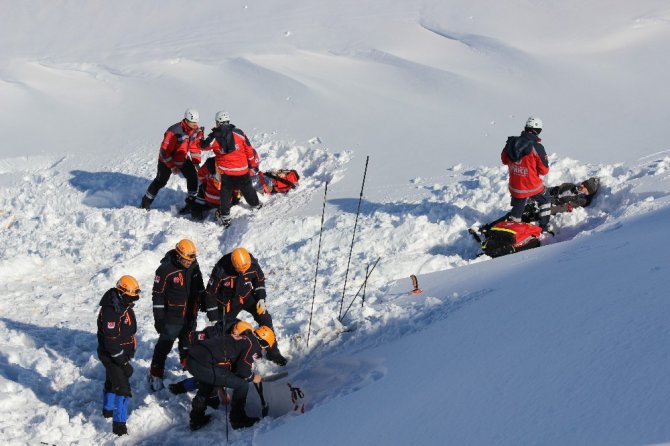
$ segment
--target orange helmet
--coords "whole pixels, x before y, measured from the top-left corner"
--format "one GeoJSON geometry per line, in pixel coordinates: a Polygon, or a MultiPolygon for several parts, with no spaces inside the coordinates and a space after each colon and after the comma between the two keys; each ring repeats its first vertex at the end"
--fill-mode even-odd
{"type": "Polygon", "coordinates": [[[195,245],[192,241],[187,239],[183,239],[177,243],[176,247],[176,251],[179,256],[186,260],[191,260],[191,261],[196,259],[196,249],[195,245]]]}
{"type": "Polygon", "coordinates": [[[232,334],[239,335],[240,335],[248,330],[254,331],[253,330],[253,326],[249,323],[245,321],[238,321],[234,326],[232,330],[232,334]]]}
{"type": "Polygon", "coordinates": [[[231,257],[232,263],[235,269],[239,272],[244,272],[250,268],[251,264],[251,258],[249,253],[244,247],[240,247],[232,250],[231,257]]]}
{"type": "Polygon", "coordinates": [[[139,296],[141,290],[138,282],[133,276],[127,275],[123,275],[117,282],[115,287],[123,294],[126,294],[134,297],[139,296]]]}
{"type": "Polygon", "coordinates": [[[261,326],[254,331],[255,335],[259,341],[260,346],[263,348],[270,348],[274,346],[276,341],[275,335],[273,331],[270,327],[266,326],[261,326]]]}

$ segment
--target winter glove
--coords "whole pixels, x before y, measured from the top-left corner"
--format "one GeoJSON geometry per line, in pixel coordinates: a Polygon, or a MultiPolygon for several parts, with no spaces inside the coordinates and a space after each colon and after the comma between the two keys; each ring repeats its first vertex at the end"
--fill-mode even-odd
{"type": "Polygon", "coordinates": [[[164,327],[164,322],[161,320],[157,320],[154,322],[154,326],[158,334],[160,335],[164,327]]]}
{"type": "Polygon", "coordinates": [[[267,313],[267,311],[265,303],[265,299],[259,299],[256,305],[256,310],[258,315],[262,315],[267,313]]]}
{"type": "Polygon", "coordinates": [[[129,359],[128,354],[127,356],[125,353],[120,355],[112,357],[112,361],[117,365],[124,367],[128,365],[129,359]]]}
{"type": "Polygon", "coordinates": [[[123,372],[126,377],[126,378],[130,378],[133,374],[134,370],[132,366],[128,361],[126,364],[122,366],[122,368],[123,372]]]}

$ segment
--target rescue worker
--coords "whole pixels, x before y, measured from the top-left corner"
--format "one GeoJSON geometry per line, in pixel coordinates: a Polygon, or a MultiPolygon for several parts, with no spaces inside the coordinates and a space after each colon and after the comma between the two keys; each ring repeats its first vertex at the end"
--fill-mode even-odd
{"type": "Polygon", "coordinates": [[[199,114],[197,110],[190,108],[185,111],[183,120],[169,127],[164,134],[160,149],[156,176],[143,196],[140,207],[148,210],[160,189],[166,185],[171,175],[182,173],[187,181],[187,195],[184,206],[179,213],[190,212],[190,206],[194,202],[198,184],[196,170],[201,161],[201,150],[200,143],[204,135],[203,128],[198,128],[199,114]]]}
{"type": "MultiPolygon", "coordinates": [[[[267,311],[266,302],[265,276],[257,260],[243,247],[238,247],[221,258],[213,268],[206,290],[207,298],[210,308],[215,301],[218,311],[217,320],[223,321],[226,330],[236,322],[238,314],[243,310],[251,314],[259,326],[267,326],[274,330],[271,316],[267,311]]],[[[267,359],[281,366],[286,365],[287,360],[280,352],[276,342],[267,352],[267,359]]]]}
{"type": "Polygon", "coordinates": [[[539,204],[539,225],[543,231],[547,231],[551,212],[551,202],[541,178],[549,172],[549,161],[544,147],[539,136],[543,128],[543,123],[541,119],[536,117],[529,117],[527,121],[523,132],[518,137],[512,136],[508,137],[506,144],[502,151],[501,156],[502,163],[508,166],[509,174],[509,189],[511,196],[511,203],[512,209],[508,220],[521,222],[524,209],[529,197],[539,204]]]}
{"type": "Polygon", "coordinates": [[[260,357],[264,348],[270,348],[275,342],[274,332],[268,327],[259,327],[256,331],[251,330],[251,325],[245,322],[239,322],[233,329],[231,333],[205,339],[194,344],[189,352],[187,363],[188,370],[197,381],[198,390],[192,401],[192,409],[190,413],[190,429],[195,430],[199,429],[211,421],[211,415],[205,414],[208,400],[216,387],[225,387],[233,389],[229,420],[233,429],[249,427],[258,422],[260,418],[250,417],[246,414],[245,407],[249,382],[260,383],[262,379],[261,375],[254,373],[252,368],[255,360],[260,357]]]}
{"type": "Polygon", "coordinates": [[[133,373],[133,368],[129,362],[135,356],[136,346],[135,334],[137,329],[136,319],[133,308],[134,302],[138,300],[141,292],[138,281],[133,276],[123,275],[117,282],[114,288],[109,289],[102,297],[97,322],[97,335],[98,343],[97,354],[105,369],[105,379],[103,397],[103,417],[113,419],[112,432],[119,436],[128,434],[126,423],[128,416],[128,410],[129,400],[132,395],[129,379],[133,373]]]}
{"type": "Polygon", "coordinates": [[[154,349],[149,376],[149,382],[152,390],[157,391],[164,388],[163,380],[164,376],[166,359],[172,348],[177,338],[180,362],[184,368],[189,345],[189,334],[196,329],[198,310],[208,312],[209,319],[214,321],[217,316],[217,308],[215,300],[208,306],[205,301],[204,286],[201,272],[196,257],[196,248],[192,240],[184,239],[177,243],[175,248],[167,252],[156,272],[153,289],[153,305],[154,325],[159,337],[154,349]]]}
{"type": "MultiPolygon", "coordinates": [[[[219,209],[220,205],[220,199],[221,175],[217,170],[214,157],[209,157],[197,171],[199,185],[195,201],[191,208],[191,215],[194,220],[203,220],[207,212],[212,209],[219,209]]],[[[239,189],[235,188],[232,192],[229,198],[231,206],[239,203],[241,196],[239,189]]],[[[258,155],[254,149],[256,164],[258,164],[258,155]]]]}
{"type": "MultiPolygon", "coordinates": [[[[231,326],[228,330],[224,332],[223,322],[220,321],[213,325],[205,327],[202,331],[198,331],[194,332],[191,338],[191,346],[195,343],[214,337],[220,337],[226,334],[240,334],[248,330],[254,331],[252,325],[245,321],[236,320],[235,324],[231,326]]],[[[181,394],[198,389],[197,380],[193,377],[188,377],[169,385],[168,388],[172,394],[181,394]]],[[[220,401],[217,393],[213,392],[209,397],[207,401],[207,405],[213,408],[218,408],[220,401]]],[[[263,351],[266,353],[269,347],[266,347],[263,351]]]]}
{"type": "Polygon", "coordinates": [[[230,115],[226,112],[220,111],[215,114],[215,126],[207,137],[199,143],[202,149],[213,150],[215,157],[217,171],[220,175],[220,202],[217,214],[217,223],[225,228],[231,224],[230,209],[230,199],[234,188],[238,188],[247,203],[254,209],[259,209],[261,205],[256,191],[251,182],[250,169],[254,175],[258,167],[258,160],[254,150],[249,140],[243,131],[230,123],[230,115]]]}

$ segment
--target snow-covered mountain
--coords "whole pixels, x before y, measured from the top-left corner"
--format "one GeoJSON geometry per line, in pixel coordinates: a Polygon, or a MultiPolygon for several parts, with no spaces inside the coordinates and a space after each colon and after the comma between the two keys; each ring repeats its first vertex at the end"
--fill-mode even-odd
{"type": "MultiPolygon", "coordinates": [[[[467,2],[430,0],[355,2],[260,1],[184,3],[122,0],[111,4],[79,1],[25,2],[9,5],[0,16],[0,90],[3,139],[0,149],[0,383],[0,433],[7,444],[208,444],[225,440],[225,411],[216,411],[214,423],[192,434],[187,427],[190,396],[148,391],[146,377],[155,341],[149,289],[160,258],[182,238],[194,240],[205,278],[221,255],[243,245],[259,259],[268,278],[268,308],[274,318],[291,383],[306,391],[306,413],[266,419],[251,429],[228,432],[231,444],[645,444],[669,442],[668,303],[668,245],[665,234],[670,210],[670,153],[662,129],[669,120],[665,54],[670,48],[670,6],[664,1],[467,2]],[[158,147],[166,127],[180,120],[186,107],[198,108],[203,126],[211,127],[215,111],[225,109],[261,154],[261,169],[294,168],[302,174],[299,188],[284,196],[261,197],[265,207],[253,214],[244,204],[233,209],[234,224],[225,232],[211,220],[199,224],[176,214],[185,194],[185,179],[173,176],[148,213],[136,208],[156,169],[158,147]],[[599,176],[603,185],[593,204],[553,219],[560,231],[541,248],[493,260],[482,256],[466,229],[495,219],[508,210],[507,173],[498,156],[507,136],[519,133],[528,115],[540,115],[546,124],[542,136],[551,158],[548,186],[599,176]],[[96,356],[96,316],[101,295],[124,273],[136,276],[145,291],[136,308],[139,329],[128,437],[116,438],[100,411],[104,370],[96,356]],[[347,307],[377,260],[365,289],[340,323],[340,306],[347,307]],[[412,296],[409,274],[417,274],[423,294],[412,296]],[[321,220],[325,184],[329,183],[322,233],[321,220]]],[[[184,376],[172,354],[166,381],[173,382],[184,376]]],[[[280,371],[277,366],[261,360],[258,370],[265,375],[280,371]]]]}

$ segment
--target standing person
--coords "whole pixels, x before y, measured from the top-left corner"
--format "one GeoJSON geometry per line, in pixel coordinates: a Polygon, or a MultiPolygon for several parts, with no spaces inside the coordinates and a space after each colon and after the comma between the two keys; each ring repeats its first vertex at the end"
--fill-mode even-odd
{"type": "MultiPolygon", "coordinates": [[[[206,290],[207,298],[210,308],[215,301],[219,312],[216,320],[222,320],[226,329],[237,321],[238,314],[243,310],[251,314],[259,326],[266,326],[274,330],[271,316],[268,312],[265,303],[266,297],[265,276],[257,260],[243,247],[239,247],[222,257],[213,268],[206,290]]],[[[267,359],[281,366],[287,365],[287,360],[280,352],[276,342],[268,350],[266,355],[267,359]]]]}
{"type": "Polygon", "coordinates": [[[539,136],[543,127],[543,123],[541,119],[534,117],[529,117],[527,121],[523,132],[518,137],[512,136],[508,137],[507,142],[501,153],[502,163],[508,166],[509,174],[509,190],[511,194],[511,203],[512,209],[509,220],[520,222],[527,201],[530,197],[539,204],[539,225],[543,231],[547,231],[551,210],[551,202],[545,191],[545,187],[541,178],[549,172],[549,161],[544,147],[539,136]]]}
{"type": "Polygon", "coordinates": [[[163,380],[166,360],[177,338],[180,362],[184,368],[189,345],[189,335],[196,327],[198,310],[209,311],[210,320],[215,320],[217,309],[214,301],[209,309],[205,302],[204,286],[201,272],[196,257],[196,248],[192,240],[184,239],[177,243],[176,248],[167,252],[156,272],[153,289],[153,305],[154,325],[159,337],[154,349],[149,376],[149,382],[152,390],[157,391],[164,388],[163,380]]]}
{"type": "Polygon", "coordinates": [[[212,416],[205,414],[207,402],[215,387],[225,387],[233,389],[231,408],[229,419],[233,429],[249,427],[258,422],[259,418],[249,417],[245,411],[246,400],[249,382],[260,383],[262,379],[261,375],[254,373],[252,368],[254,361],[262,356],[262,351],[266,348],[270,348],[275,342],[274,332],[268,327],[261,326],[253,332],[249,323],[239,322],[233,329],[231,333],[204,339],[194,344],[189,352],[187,363],[187,368],[197,381],[198,390],[192,401],[192,409],[190,415],[190,430],[196,430],[207,424],[212,416]]]}
{"type": "Polygon", "coordinates": [[[184,213],[190,211],[190,206],[193,202],[197,191],[198,183],[196,170],[201,161],[201,151],[200,142],[203,137],[203,128],[198,127],[199,114],[197,110],[190,108],[185,111],[183,120],[171,126],[166,131],[159,152],[157,173],[142,199],[140,207],[148,210],[160,189],[166,185],[171,175],[182,173],[186,179],[188,195],[185,201],[185,205],[179,212],[184,213]]]}
{"type": "Polygon", "coordinates": [[[104,418],[113,418],[113,433],[120,436],[128,433],[126,423],[128,416],[128,404],[132,395],[129,379],[133,373],[133,368],[130,364],[130,360],[134,357],[136,346],[135,334],[137,329],[136,319],[133,308],[141,292],[138,281],[132,276],[124,275],[117,282],[114,288],[109,289],[103,296],[100,302],[100,309],[97,322],[98,356],[104,367],[106,375],[104,384],[103,413],[104,418]]]}
{"type": "Polygon", "coordinates": [[[231,224],[230,211],[230,198],[235,187],[239,188],[246,202],[254,209],[259,209],[261,205],[256,191],[252,185],[250,175],[250,169],[254,174],[258,167],[258,161],[250,142],[244,132],[231,123],[229,113],[220,110],[215,116],[215,126],[207,137],[199,145],[204,149],[212,149],[215,155],[217,171],[220,175],[220,202],[216,221],[225,228],[231,224]]]}

